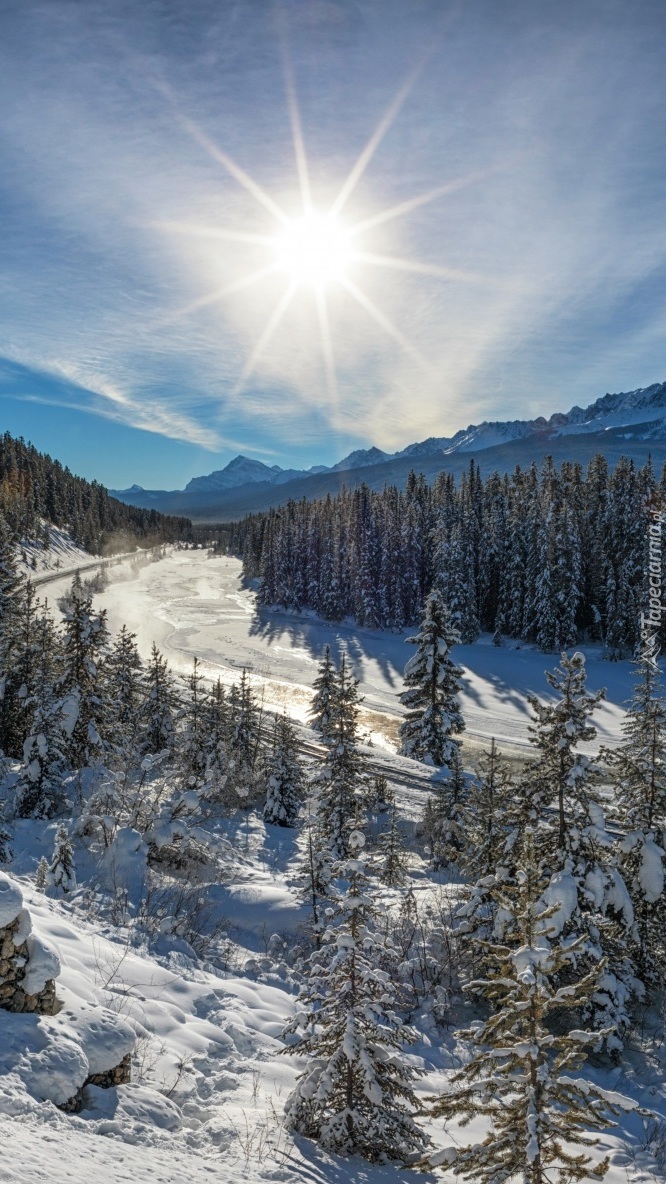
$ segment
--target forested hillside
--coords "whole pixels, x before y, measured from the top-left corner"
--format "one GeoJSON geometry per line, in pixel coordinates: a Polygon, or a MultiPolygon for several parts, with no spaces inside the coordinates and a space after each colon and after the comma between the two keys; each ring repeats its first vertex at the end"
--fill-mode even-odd
{"type": "Polygon", "coordinates": [[[44,536],[44,521],[66,530],[78,544],[93,553],[112,553],[131,548],[133,544],[188,539],[191,534],[191,524],[187,518],[168,517],[155,511],[128,506],[111,497],[102,485],[72,475],[68,469],[22,440],[5,433],[0,439],[0,513],[17,539],[38,539],[44,536]]]}
{"type": "Polygon", "coordinates": [[[241,521],[231,531],[231,545],[243,559],[246,577],[261,577],[260,603],[310,609],[329,621],[351,616],[361,625],[401,629],[418,621],[425,597],[434,586],[443,592],[463,641],[472,642],[481,630],[529,641],[553,653],[584,639],[603,642],[615,658],[632,652],[637,642],[640,612],[646,602],[648,502],[666,489],[666,480],[656,476],[650,463],[640,468],[623,458],[611,473],[604,457],[596,456],[584,472],[580,465],[566,462],[558,469],[549,458],[540,471],[536,466],[483,480],[474,461],[458,485],[452,475],[443,472],[432,485],[412,472],[404,492],[391,485],[378,493],[365,487],[313,502],[302,500],[241,521]]]}

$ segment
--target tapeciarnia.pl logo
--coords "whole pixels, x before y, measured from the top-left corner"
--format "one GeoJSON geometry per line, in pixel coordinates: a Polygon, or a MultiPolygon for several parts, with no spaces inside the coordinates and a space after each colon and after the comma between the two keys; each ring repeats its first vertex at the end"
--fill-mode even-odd
{"type": "Polygon", "coordinates": [[[649,596],[647,613],[641,612],[640,625],[641,657],[646,661],[658,672],[659,668],[657,662],[661,649],[658,636],[663,613],[662,590],[662,529],[665,513],[661,506],[653,502],[649,505],[648,548],[648,582],[649,596]]]}

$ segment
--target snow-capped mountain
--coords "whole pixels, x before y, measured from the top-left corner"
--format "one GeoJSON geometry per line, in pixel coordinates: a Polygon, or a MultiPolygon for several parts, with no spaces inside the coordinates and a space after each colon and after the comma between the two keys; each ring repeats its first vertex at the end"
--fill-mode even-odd
{"type": "Polygon", "coordinates": [[[430,437],[389,455],[376,447],[355,450],[332,466],[315,465],[306,470],[285,469],[240,455],[220,470],[190,480],[184,491],[144,490],[135,485],[128,490],[110,492],[124,502],[201,519],[217,517],[227,518],[279,503],[289,497],[318,497],[337,490],[341,481],[350,486],[364,482],[380,488],[385,480],[403,484],[410,469],[415,466],[430,478],[444,468],[460,473],[473,453],[481,467],[509,471],[517,464],[528,464],[550,453],[560,460],[575,456],[583,464],[596,452],[605,452],[613,464],[622,453],[633,454],[644,463],[649,451],[661,463],[660,446],[666,450],[666,382],[624,393],[606,394],[587,407],[573,406],[569,412],[529,420],[489,421],[473,424],[449,437],[430,437]],[[289,487],[278,494],[275,487],[289,487]]]}
{"type": "Polygon", "coordinates": [[[666,440],[666,383],[659,383],[627,393],[607,394],[585,408],[575,406],[567,413],[555,413],[548,418],[540,416],[532,420],[488,421],[459,430],[453,437],[430,438],[425,441],[409,445],[393,457],[425,456],[440,451],[446,454],[477,451],[532,437],[541,441],[567,435],[592,433],[625,427],[631,429],[626,438],[646,440],[666,440]]]}
{"type": "Polygon", "coordinates": [[[260,461],[239,455],[221,470],[217,470],[207,475],[194,478],[190,480],[185,488],[185,492],[208,492],[222,490],[249,483],[267,481],[272,483],[282,471],[278,465],[268,466],[260,461]]]}

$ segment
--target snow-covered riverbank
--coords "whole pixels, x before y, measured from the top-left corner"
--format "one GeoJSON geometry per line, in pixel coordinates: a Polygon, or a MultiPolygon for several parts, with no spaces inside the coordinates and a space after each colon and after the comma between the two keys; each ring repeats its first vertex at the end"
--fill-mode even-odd
{"type": "MultiPolygon", "coordinates": [[[[108,610],[110,627],[116,631],[124,622],[137,636],[141,652],[146,656],[154,640],[177,671],[188,672],[194,655],[203,661],[205,674],[231,682],[245,666],[259,688],[263,688],[267,708],[286,708],[293,718],[305,720],[317,666],[326,642],[337,659],[344,650],[359,680],[364,700],[365,724],[379,741],[392,742],[402,710],[397,696],[402,688],[402,671],[411,651],[403,642],[410,632],[396,634],[359,628],[352,624],[327,624],[309,616],[256,609],[254,592],[242,585],[240,561],[229,557],[210,557],[206,551],[172,551],[165,559],[138,569],[111,572],[111,583],[95,602],[108,610]]],[[[484,741],[494,735],[504,745],[526,746],[530,712],[527,693],[545,696],[548,690],[543,672],[556,664],[556,657],[511,643],[496,649],[486,636],[473,645],[456,647],[456,658],[465,671],[462,705],[469,736],[484,741]]],[[[631,691],[632,673],[629,662],[612,663],[604,660],[598,647],[582,647],[587,656],[589,688],[607,687],[607,699],[595,716],[601,742],[612,742],[618,737],[623,705],[631,691]]]]}

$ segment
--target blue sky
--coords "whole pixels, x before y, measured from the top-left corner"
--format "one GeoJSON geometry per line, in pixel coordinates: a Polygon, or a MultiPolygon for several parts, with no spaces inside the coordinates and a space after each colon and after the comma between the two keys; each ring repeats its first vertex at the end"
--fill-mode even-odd
{"type": "Polygon", "coordinates": [[[133,0],[6,0],[0,9],[0,396],[3,427],[32,440],[79,472],[114,486],[181,487],[191,476],[218,468],[240,451],[283,466],[333,462],[353,448],[373,444],[389,450],[487,418],[525,418],[590,402],[608,390],[626,390],[663,380],[666,326],[664,178],[666,162],[665,6],[655,2],[497,0],[187,0],[138,4],[133,0]],[[333,248],[341,272],[305,279],[278,245],[285,223],[300,234],[305,194],[314,223],[338,201],[333,248]],[[353,256],[342,261],[351,227],[353,256]]]}

